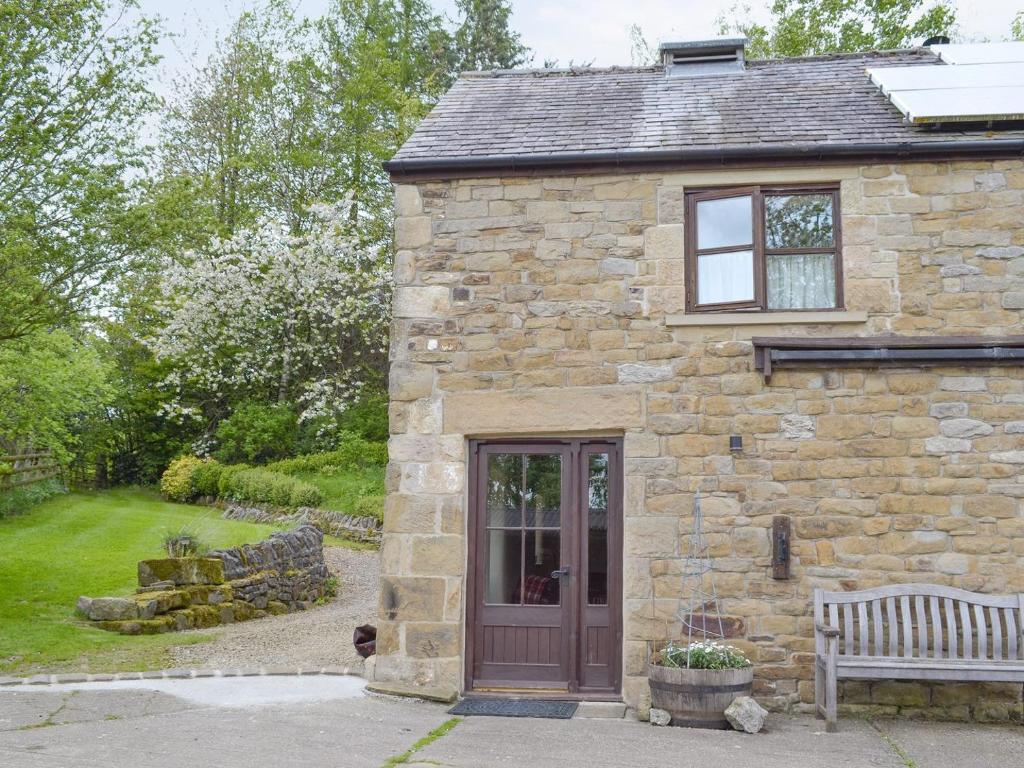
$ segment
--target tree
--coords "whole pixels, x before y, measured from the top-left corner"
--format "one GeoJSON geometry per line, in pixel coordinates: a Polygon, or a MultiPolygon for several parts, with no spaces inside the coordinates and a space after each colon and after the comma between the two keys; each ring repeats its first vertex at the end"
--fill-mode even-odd
{"type": "Polygon", "coordinates": [[[460,16],[460,22],[454,36],[457,59],[457,68],[462,71],[474,71],[496,69],[512,69],[530,61],[530,49],[521,43],[520,35],[512,30],[509,23],[511,8],[506,0],[456,0],[460,16]]]}
{"type": "Polygon", "coordinates": [[[155,104],[146,84],[147,73],[155,61],[156,23],[144,17],[130,26],[123,21],[124,11],[135,6],[131,0],[124,2],[121,15],[110,24],[105,0],[0,0],[0,197],[0,342],[28,337],[40,329],[64,323],[78,313],[135,252],[132,210],[135,201],[126,177],[140,165],[135,139],[139,121],[155,104]]]}
{"type": "Polygon", "coordinates": [[[725,34],[742,34],[749,39],[748,52],[751,57],[766,58],[816,55],[834,52],[898,49],[918,44],[930,36],[948,33],[956,22],[956,12],[950,0],[773,0],[770,8],[771,18],[767,26],[750,21],[751,12],[749,6],[735,6],[719,19],[720,33],[725,34]]]}
{"type": "Polygon", "coordinates": [[[80,340],[62,330],[50,332],[38,331],[0,347],[0,448],[7,451],[22,449],[51,450],[62,460],[68,458],[80,432],[79,423],[98,415],[109,392],[107,366],[98,353],[96,340],[87,336],[80,340]]]}
{"type": "Polygon", "coordinates": [[[1011,25],[1011,33],[1014,39],[1020,41],[1024,41],[1024,11],[1017,12],[1017,14],[1011,25]]]}
{"type": "Polygon", "coordinates": [[[162,279],[164,324],[150,343],[158,361],[173,365],[165,384],[177,395],[172,407],[177,415],[205,422],[208,434],[230,405],[244,402],[293,404],[302,423],[318,422],[330,427],[352,401],[381,385],[386,359],[391,287],[389,267],[376,250],[363,247],[349,234],[348,203],[315,207],[308,233],[302,236],[291,235],[283,221],[270,221],[215,243],[211,250],[166,262],[162,279]]]}
{"type": "Polygon", "coordinates": [[[633,23],[628,29],[628,33],[630,41],[630,57],[632,66],[647,66],[654,65],[659,63],[657,48],[651,45],[644,34],[640,24],[633,23]]]}

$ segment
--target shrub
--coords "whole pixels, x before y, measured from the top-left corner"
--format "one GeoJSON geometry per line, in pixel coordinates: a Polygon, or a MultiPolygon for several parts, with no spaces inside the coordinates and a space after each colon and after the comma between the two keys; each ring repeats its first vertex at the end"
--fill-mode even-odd
{"type": "Polygon", "coordinates": [[[216,496],[221,497],[228,497],[231,493],[236,475],[241,472],[250,468],[248,464],[222,465],[218,479],[216,496]]]}
{"type": "Polygon", "coordinates": [[[283,404],[271,405],[249,404],[240,407],[233,414],[218,425],[215,435],[220,446],[215,455],[221,462],[264,462],[289,456],[294,453],[298,432],[297,416],[290,406],[283,404]]]}
{"type": "Polygon", "coordinates": [[[211,496],[216,497],[219,493],[219,481],[225,466],[213,458],[204,460],[192,473],[192,480],[197,496],[211,496]]]}
{"type": "Polygon", "coordinates": [[[28,509],[55,495],[67,492],[61,480],[54,478],[24,485],[0,492],[0,519],[22,513],[28,509]]]}
{"type": "Polygon", "coordinates": [[[388,405],[389,401],[386,393],[380,392],[373,392],[363,396],[358,402],[349,406],[339,418],[338,425],[341,430],[355,433],[365,440],[375,442],[382,442],[388,440],[389,432],[388,405]]]}
{"type": "Polygon", "coordinates": [[[320,490],[312,485],[280,473],[256,468],[247,468],[230,474],[229,487],[224,495],[236,500],[266,503],[275,506],[285,507],[296,506],[317,506],[323,498],[320,490]]]}
{"type": "Polygon", "coordinates": [[[193,456],[182,456],[172,462],[164,472],[160,481],[160,491],[170,500],[181,502],[187,502],[196,498],[197,492],[193,479],[193,475],[197,468],[203,464],[203,460],[193,456]]]}
{"type": "Polygon", "coordinates": [[[385,495],[370,495],[359,498],[356,502],[353,509],[353,514],[358,516],[373,517],[379,520],[383,520],[385,495]]]}
{"type": "Polygon", "coordinates": [[[325,473],[331,468],[330,474],[354,468],[385,465],[388,459],[386,443],[367,441],[351,433],[346,433],[341,439],[337,448],[331,451],[304,455],[267,464],[267,469],[288,474],[307,472],[316,472],[325,473]]]}
{"type": "Polygon", "coordinates": [[[176,532],[169,532],[164,536],[163,545],[168,557],[175,558],[191,557],[203,554],[209,550],[197,535],[189,529],[183,528],[176,532]]]}
{"type": "Polygon", "coordinates": [[[740,650],[714,641],[692,643],[687,646],[680,646],[672,642],[657,656],[656,663],[666,667],[715,670],[721,669],[744,668],[750,666],[750,662],[740,650]]]}

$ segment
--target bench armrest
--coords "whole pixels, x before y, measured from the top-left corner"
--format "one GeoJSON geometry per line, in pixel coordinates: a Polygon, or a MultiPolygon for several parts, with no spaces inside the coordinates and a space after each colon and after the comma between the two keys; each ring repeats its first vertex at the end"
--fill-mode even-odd
{"type": "Polygon", "coordinates": [[[823,634],[827,638],[837,638],[840,633],[839,629],[830,625],[822,624],[819,623],[815,625],[816,632],[823,634]]]}

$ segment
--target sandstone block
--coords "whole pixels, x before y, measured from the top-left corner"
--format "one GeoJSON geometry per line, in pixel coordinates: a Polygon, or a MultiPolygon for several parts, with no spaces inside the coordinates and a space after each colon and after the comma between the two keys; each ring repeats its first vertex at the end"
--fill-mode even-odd
{"type": "Polygon", "coordinates": [[[449,296],[449,289],[441,286],[403,286],[396,288],[393,303],[393,313],[396,318],[443,318],[450,307],[449,296]]]}
{"type": "Polygon", "coordinates": [[[940,425],[940,430],[943,436],[954,438],[965,438],[990,435],[994,430],[992,426],[984,422],[978,420],[965,418],[955,418],[942,421],[940,425]]]}
{"type": "Polygon", "coordinates": [[[428,245],[431,241],[431,220],[429,216],[400,216],[395,221],[395,240],[396,248],[403,249],[413,249],[428,245]]]}
{"type": "Polygon", "coordinates": [[[744,696],[735,698],[723,713],[733,729],[747,733],[757,733],[762,729],[768,714],[767,710],[761,707],[752,697],[744,696]]]}
{"type": "Polygon", "coordinates": [[[444,578],[424,577],[392,577],[382,579],[380,601],[381,615],[390,621],[443,621],[445,593],[445,582],[444,578]]]}

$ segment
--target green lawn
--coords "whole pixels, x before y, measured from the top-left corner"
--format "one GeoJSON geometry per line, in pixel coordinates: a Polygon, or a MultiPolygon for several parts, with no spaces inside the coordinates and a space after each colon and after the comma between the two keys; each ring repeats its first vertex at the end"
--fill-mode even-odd
{"type": "MultiPolygon", "coordinates": [[[[274,527],[221,519],[216,509],[163,502],[154,492],[137,489],[67,494],[49,500],[21,516],[0,520],[0,673],[66,670],[113,671],[167,666],[166,647],[184,643],[182,635],[127,637],[91,628],[74,617],[74,603],[79,596],[125,595],[135,590],[137,560],[161,557],[164,534],[188,528],[210,547],[217,548],[257,541],[273,533],[274,527]]],[[[187,642],[200,642],[205,638],[191,634],[187,642]]]]}
{"type": "Polygon", "coordinates": [[[376,466],[369,467],[340,470],[330,474],[308,472],[296,473],[293,476],[315,485],[320,489],[324,497],[321,503],[322,508],[350,514],[365,514],[371,511],[378,517],[383,516],[384,468],[376,466]],[[368,497],[382,497],[373,504],[358,505],[359,500],[368,497]]]}

